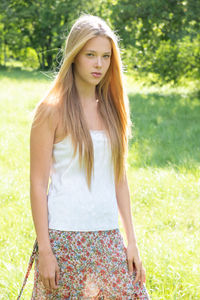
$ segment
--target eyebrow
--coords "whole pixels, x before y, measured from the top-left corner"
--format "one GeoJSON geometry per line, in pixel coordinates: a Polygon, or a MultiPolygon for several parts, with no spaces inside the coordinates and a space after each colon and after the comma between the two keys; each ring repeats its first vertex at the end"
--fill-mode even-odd
{"type": "MultiPolygon", "coordinates": [[[[90,49],[84,51],[87,52],[92,52],[96,53],[96,51],[92,50],[88,50],[90,49]]],[[[104,54],[111,54],[111,51],[106,51],[108,52],[104,52],[104,54]]]]}

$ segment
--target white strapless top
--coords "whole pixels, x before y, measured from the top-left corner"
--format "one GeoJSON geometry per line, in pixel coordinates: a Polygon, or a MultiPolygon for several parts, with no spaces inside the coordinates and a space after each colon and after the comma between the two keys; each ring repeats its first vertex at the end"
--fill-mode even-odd
{"type": "Polygon", "coordinates": [[[53,149],[53,161],[51,166],[50,177],[51,181],[50,183],[47,197],[48,201],[48,220],[50,229],[69,231],[88,231],[109,230],[119,228],[118,221],[118,211],[114,178],[114,171],[111,162],[111,149],[107,135],[104,131],[94,130],[90,130],[91,137],[93,142],[94,152],[94,175],[91,182],[91,192],[88,188],[86,180],[85,171],[79,167],[78,149],[75,158],[73,158],[73,147],[70,136],[65,137],[61,142],[54,144],[53,149]]]}

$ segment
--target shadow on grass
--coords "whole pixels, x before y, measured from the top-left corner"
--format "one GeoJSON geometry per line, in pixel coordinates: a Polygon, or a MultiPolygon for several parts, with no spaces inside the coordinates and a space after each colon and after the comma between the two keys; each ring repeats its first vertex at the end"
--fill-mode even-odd
{"type": "Polygon", "coordinates": [[[39,70],[26,70],[22,69],[19,67],[8,67],[0,66],[0,79],[5,78],[13,79],[19,81],[24,80],[28,80],[37,81],[39,80],[48,81],[53,79],[53,71],[39,70]]]}
{"type": "Polygon", "coordinates": [[[200,100],[196,97],[186,96],[182,96],[179,94],[161,95],[157,93],[153,93],[145,95],[141,94],[129,95],[131,115],[131,119],[133,123],[133,136],[129,143],[131,153],[129,162],[132,166],[139,167],[149,166],[154,167],[163,167],[171,165],[176,169],[189,170],[200,172],[200,100]]]}

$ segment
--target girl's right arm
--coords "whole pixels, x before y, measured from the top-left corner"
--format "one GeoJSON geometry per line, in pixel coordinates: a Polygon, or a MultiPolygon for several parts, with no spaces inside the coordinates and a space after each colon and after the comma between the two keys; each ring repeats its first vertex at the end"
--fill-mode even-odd
{"type": "Polygon", "coordinates": [[[32,215],[38,242],[39,254],[39,272],[43,283],[46,288],[57,288],[57,285],[59,277],[59,268],[55,257],[52,251],[49,238],[48,227],[47,191],[52,157],[52,151],[54,139],[54,136],[57,124],[57,117],[55,116],[45,120],[42,124],[35,127],[32,124],[30,138],[30,195],[32,215]]]}

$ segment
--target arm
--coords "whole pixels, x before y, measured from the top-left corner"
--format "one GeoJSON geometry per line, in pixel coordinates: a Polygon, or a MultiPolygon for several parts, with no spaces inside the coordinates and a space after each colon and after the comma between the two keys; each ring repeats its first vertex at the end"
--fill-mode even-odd
{"type": "Polygon", "coordinates": [[[115,185],[116,189],[116,194],[117,202],[121,218],[126,234],[128,244],[133,244],[136,248],[137,244],[136,241],[136,237],[133,225],[132,217],[131,212],[131,208],[130,195],[127,178],[126,173],[124,181],[122,181],[117,185],[115,185]]]}
{"type": "Polygon", "coordinates": [[[42,124],[33,128],[33,125],[32,125],[30,137],[30,195],[32,214],[37,237],[38,245],[40,251],[51,251],[48,232],[48,223],[47,200],[47,190],[48,186],[49,176],[51,161],[51,157],[54,135],[54,130],[46,119],[42,124]]]}
{"type": "Polygon", "coordinates": [[[48,183],[52,157],[52,150],[56,125],[57,123],[54,117],[50,120],[46,120],[41,124],[35,127],[32,125],[30,137],[30,194],[32,214],[37,237],[39,252],[39,275],[45,287],[54,289],[58,287],[59,276],[59,267],[55,256],[52,250],[49,238],[48,223],[47,194],[48,183]]]}
{"type": "Polygon", "coordinates": [[[142,288],[142,283],[145,282],[145,270],[143,266],[142,265],[136,240],[136,237],[133,224],[131,212],[131,206],[130,195],[126,172],[125,175],[125,179],[119,183],[115,185],[116,191],[116,195],[118,207],[122,221],[126,234],[128,244],[127,247],[127,254],[126,252],[127,257],[129,274],[132,274],[134,266],[136,270],[136,275],[135,279],[133,283],[134,284],[138,281],[140,281],[140,285],[142,288]]]}

